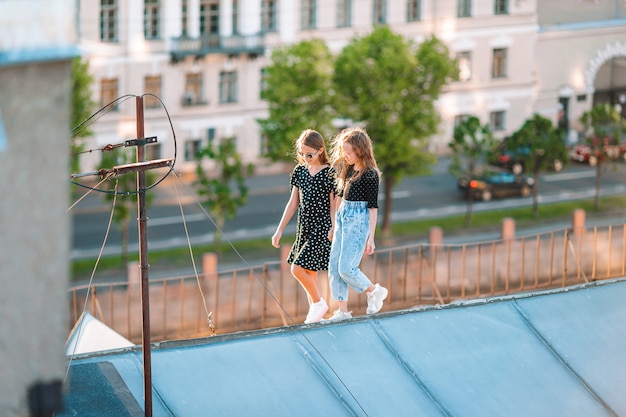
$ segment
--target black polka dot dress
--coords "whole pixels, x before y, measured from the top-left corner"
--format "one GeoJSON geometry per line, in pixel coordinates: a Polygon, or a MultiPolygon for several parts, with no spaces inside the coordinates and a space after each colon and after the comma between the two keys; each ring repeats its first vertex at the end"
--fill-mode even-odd
{"type": "Polygon", "coordinates": [[[291,186],[298,188],[300,201],[298,209],[296,237],[287,261],[291,264],[295,264],[312,271],[327,270],[329,261],[331,242],[327,237],[332,226],[330,215],[330,195],[335,192],[334,179],[334,170],[329,167],[325,167],[313,176],[311,176],[305,164],[299,164],[294,169],[291,175],[291,186]]]}

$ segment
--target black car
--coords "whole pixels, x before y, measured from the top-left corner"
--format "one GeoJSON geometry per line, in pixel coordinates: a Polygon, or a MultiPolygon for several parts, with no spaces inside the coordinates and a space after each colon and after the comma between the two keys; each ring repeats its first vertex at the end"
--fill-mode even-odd
{"type": "Polygon", "coordinates": [[[501,171],[489,170],[479,175],[471,177],[462,176],[457,179],[457,187],[464,197],[468,198],[468,192],[472,193],[473,199],[477,200],[488,201],[494,198],[500,198],[516,196],[530,196],[534,182],[533,178],[522,175],[518,175],[505,171],[501,171]]]}
{"type": "MultiPolygon", "coordinates": [[[[522,147],[513,149],[507,148],[506,143],[503,143],[496,154],[492,164],[496,166],[504,168],[518,175],[525,171],[524,159],[528,157],[530,149],[526,147],[522,147]]],[[[549,169],[559,173],[563,168],[563,162],[555,158],[550,164],[549,169]]]]}

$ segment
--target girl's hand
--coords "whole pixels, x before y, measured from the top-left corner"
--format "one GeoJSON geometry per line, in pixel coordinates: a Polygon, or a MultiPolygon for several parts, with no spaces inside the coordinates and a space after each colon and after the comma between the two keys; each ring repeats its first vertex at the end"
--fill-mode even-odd
{"type": "Polygon", "coordinates": [[[272,244],[275,248],[279,248],[280,244],[279,244],[281,236],[282,236],[282,232],[276,231],[274,235],[272,237],[272,244]]]}
{"type": "Polygon", "coordinates": [[[368,237],[366,244],[365,253],[365,254],[370,255],[374,253],[375,249],[375,245],[373,237],[368,237]]]}
{"type": "Polygon", "coordinates": [[[334,228],[333,230],[332,226],[328,233],[328,240],[331,241],[332,241],[334,232],[334,228]]]}

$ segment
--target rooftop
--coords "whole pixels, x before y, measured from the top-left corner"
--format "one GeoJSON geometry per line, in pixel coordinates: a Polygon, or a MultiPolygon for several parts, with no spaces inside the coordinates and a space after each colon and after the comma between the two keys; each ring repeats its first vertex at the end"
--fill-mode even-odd
{"type": "MultiPolygon", "coordinates": [[[[153,416],[320,416],[497,416],[518,417],[563,416],[609,416],[626,415],[624,342],[626,338],[626,277],[557,290],[537,292],[380,314],[332,324],[299,325],[180,341],[155,344],[152,349],[153,416]]],[[[66,384],[66,411],[58,416],[142,416],[144,404],[141,348],[134,347],[75,356],[69,363],[69,374],[66,384]]]]}

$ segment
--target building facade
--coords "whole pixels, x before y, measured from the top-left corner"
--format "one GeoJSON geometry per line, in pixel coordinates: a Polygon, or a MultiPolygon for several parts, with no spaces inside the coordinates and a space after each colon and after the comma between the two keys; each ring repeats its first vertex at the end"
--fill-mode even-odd
{"type": "MultiPolygon", "coordinates": [[[[135,116],[134,101],[126,98],[145,94],[145,116],[146,136],[158,136],[159,145],[150,147],[148,157],[171,157],[176,149],[177,169],[193,172],[195,151],[211,141],[233,136],[244,159],[270,171],[274,165],[262,159],[264,142],[256,120],[267,116],[267,104],[260,98],[264,79],[264,67],[269,64],[273,48],[321,37],[336,54],[354,37],[368,33],[375,25],[386,24],[395,32],[418,42],[432,33],[446,43],[459,64],[461,80],[449,85],[437,104],[442,120],[439,134],[431,138],[431,151],[444,153],[456,123],[471,114],[490,124],[497,137],[502,138],[516,131],[535,111],[575,130],[577,117],[592,105],[597,82],[605,75],[600,69],[615,57],[623,55],[624,26],[624,2],[613,0],[196,0],[102,0],[98,3],[80,0],[79,16],[81,47],[96,81],[93,94],[97,104],[106,108],[93,126],[95,135],[87,147],[96,148],[133,137],[135,116]]],[[[89,153],[82,161],[88,167],[98,164],[99,153],[89,153]]]]}

